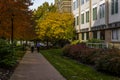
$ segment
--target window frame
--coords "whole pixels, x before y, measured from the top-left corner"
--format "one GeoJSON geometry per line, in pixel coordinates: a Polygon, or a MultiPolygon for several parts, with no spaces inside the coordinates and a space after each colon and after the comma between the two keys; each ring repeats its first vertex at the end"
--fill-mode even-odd
{"type": "Polygon", "coordinates": [[[94,7],[93,10],[93,20],[97,20],[97,7],[94,7]]]}
{"type": "Polygon", "coordinates": [[[86,23],[84,21],[84,13],[82,13],[81,16],[81,24],[82,24],[86,23]]]}
{"type": "Polygon", "coordinates": [[[89,32],[86,32],[86,40],[89,40],[89,32]]]}
{"type": "Polygon", "coordinates": [[[86,2],[84,0],[81,0],[81,5],[82,5],[86,2]]]}
{"type": "Polygon", "coordinates": [[[105,40],[105,30],[101,30],[103,31],[100,31],[100,40],[105,40]]]}
{"type": "Polygon", "coordinates": [[[76,25],[79,25],[79,16],[77,16],[76,19],[77,19],[76,22],[77,22],[76,25]]]}
{"type": "Polygon", "coordinates": [[[96,39],[97,39],[97,35],[98,37],[97,32],[98,31],[93,31],[93,38],[96,39]]]}
{"type": "Polygon", "coordinates": [[[82,40],[86,40],[84,39],[85,33],[82,33],[82,40]]]}
{"type": "Polygon", "coordinates": [[[89,11],[86,11],[86,23],[88,23],[90,18],[89,17],[89,13],[90,15],[89,11]]]}
{"type": "Polygon", "coordinates": [[[119,10],[119,5],[118,0],[111,0],[111,15],[118,14],[119,10]]]}
{"type": "Polygon", "coordinates": [[[120,37],[119,33],[120,35],[120,29],[113,29],[111,33],[111,40],[114,41],[120,41],[119,35],[120,37]]]}
{"type": "Polygon", "coordinates": [[[101,4],[99,9],[100,15],[99,14],[100,19],[105,17],[105,3],[101,4]]]}

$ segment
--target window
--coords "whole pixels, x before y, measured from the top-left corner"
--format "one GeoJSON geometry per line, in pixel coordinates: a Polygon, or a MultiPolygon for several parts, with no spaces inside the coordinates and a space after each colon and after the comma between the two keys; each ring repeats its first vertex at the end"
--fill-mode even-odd
{"type": "Polygon", "coordinates": [[[119,29],[115,29],[113,30],[112,31],[112,40],[118,41],[119,39],[119,32],[120,34],[119,29]]]}
{"type": "Polygon", "coordinates": [[[75,1],[75,10],[77,7],[77,1],[75,1]]]}
{"type": "Polygon", "coordinates": [[[114,14],[114,0],[112,0],[111,3],[111,14],[114,14]]]}
{"type": "Polygon", "coordinates": [[[86,21],[88,24],[89,20],[89,11],[87,11],[86,14],[86,21]]]}
{"type": "Polygon", "coordinates": [[[84,3],[84,0],[81,0],[81,5],[85,4],[84,3]]]}
{"type": "Polygon", "coordinates": [[[97,31],[94,31],[93,34],[93,38],[96,39],[97,39],[97,31]]]}
{"type": "Polygon", "coordinates": [[[105,15],[105,4],[101,4],[103,5],[100,5],[100,18],[103,18],[105,15]]]}
{"type": "Polygon", "coordinates": [[[82,18],[81,23],[82,24],[84,24],[84,14],[85,13],[81,14],[81,20],[82,18]]]}
{"type": "Polygon", "coordinates": [[[84,40],[84,33],[82,33],[82,40],[84,40]]]}
{"type": "Polygon", "coordinates": [[[79,0],[76,0],[77,9],[79,6],[79,0]]]}
{"type": "Polygon", "coordinates": [[[117,14],[118,12],[118,0],[111,0],[111,12],[112,16],[113,14],[117,14]]]}
{"type": "Polygon", "coordinates": [[[115,0],[115,13],[118,13],[118,0],[115,0]]]}
{"type": "Polygon", "coordinates": [[[79,25],[79,17],[77,15],[77,25],[79,25]]]}
{"type": "Polygon", "coordinates": [[[103,30],[104,31],[100,31],[100,38],[101,40],[105,40],[105,31],[103,30]]]}
{"type": "Polygon", "coordinates": [[[86,0],[87,3],[89,0],[86,0]]]}
{"type": "Polygon", "coordinates": [[[93,9],[93,20],[97,20],[97,7],[96,7],[94,8],[93,9]]]}
{"type": "Polygon", "coordinates": [[[75,17],[74,20],[74,26],[76,26],[75,21],[75,17]]]}
{"type": "Polygon", "coordinates": [[[73,10],[75,10],[75,2],[73,2],[73,10]]]}
{"type": "Polygon", "coordinates": [[[79,34],[77,33],[74,39],[78,40],[79,38],[79,34]]]}
{"type": "Polygon", "coordinates": [[[90,39],[89,38],[89,32],[87,32],[86,35],[86,40],[90,39]]]}
{"type": "Polygon", "coordinates": [[[73,2],[73,10],[77,9],[79,6],[79,0],[75,0],[77,1],[73,2]]]}

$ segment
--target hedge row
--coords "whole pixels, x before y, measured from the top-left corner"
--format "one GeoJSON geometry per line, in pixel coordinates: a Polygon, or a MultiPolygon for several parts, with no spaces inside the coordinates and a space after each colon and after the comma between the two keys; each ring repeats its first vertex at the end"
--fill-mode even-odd
{"type": "Polygon", "coordinates": [[[68,45],[64,46],[63,50],[63,54],[66,56],[70,57],[79,61],[86,64],[90,64],[94,65],[97,70],[103,71],[117,75],[120,75],[120,50],[116,49],[104,49],[106,50],[102,49],[97,49],[89,48],[86,46],[84,45],[86,44],[78,44],[76,45],[68,45]]]}

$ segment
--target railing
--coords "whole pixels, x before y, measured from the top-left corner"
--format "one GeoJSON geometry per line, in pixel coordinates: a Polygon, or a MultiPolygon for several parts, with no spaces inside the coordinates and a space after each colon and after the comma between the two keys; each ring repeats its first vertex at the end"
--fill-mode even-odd
{"type": "Polygon", "coordinates": [[[108,48],[108,44],[106,43],[87,43],[86,45],[90,48],[104,48],[102,49],[107,48],[108,48]]]}

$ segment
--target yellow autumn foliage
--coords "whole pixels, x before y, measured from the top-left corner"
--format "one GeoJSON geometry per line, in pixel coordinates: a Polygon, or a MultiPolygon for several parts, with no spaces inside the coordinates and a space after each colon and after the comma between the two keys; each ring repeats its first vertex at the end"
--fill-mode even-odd
{"type": "Polygon", "coordinates": [[[56,12],[52,13],[54,12],[50,12],[45,15],[47,16],[43,18],[45,19],[41,19],[37,21],[38,23],[37,27],[39,30],[40,31],[36,33],[38,34],[40,39],[43,40],[45,40],[47,37],[49,40],[52,39],[50,40],[55,39],[72,39],[72,38],[74,35],[73,31],[74,33],[73,22],[74,22],[73,19],[74,21],[73,16],[71,13],[60,13],[56,12]]]}

